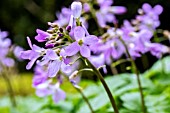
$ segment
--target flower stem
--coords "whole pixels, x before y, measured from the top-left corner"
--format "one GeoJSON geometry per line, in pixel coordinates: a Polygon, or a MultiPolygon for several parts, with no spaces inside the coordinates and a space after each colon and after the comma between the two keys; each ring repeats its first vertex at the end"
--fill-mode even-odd
{"type": "MultiPolygon", "coordinates": [[[[84,94],[82,90],[76,87],[71,83],[74,88],[79,92],[84,100],[87,104],[89,108],[91,111],[91,113],[95,113],[89,101],[88,100],[88,99],[84,94]]],[[[68,76],[63,73],[61,74],[69,81],[70,81],[68,77],[68,76]]]]}
{"type": "Polygon", "coordinates": [[[140,78],[139,72],[135,63],[133,59],[128,50],[128,48],[126,44],[122,38],[120,36],[119,38],[120,40],[124,46],[127,54],[130,59],[132,68],[136,74],[137,80],[138,85],[140,93],[142,106],[143,113],[147,113],[147,110],[145,104],[143,92],[141,83],[140,78]]]}
{"type": "Polygon", "coordinates": [[[1,74],[7,86],[9,95],[10,97],[11,102],[13,107],[16,107],[16,103],[14,95],[14,93],[10,80],[6,74],[4,73],[1,74]]]}
{"type": "MultiPolygon", "coordinates": [[[[89,101],[88,102],[88,98],[86,97],[81,89],[75,87],[75,88],[81,95],[84,100],[87,104],[91,112],[91,113],[95,113],[89,101]]],[[[74,87],[74,86],[73,85],[73,87],[74,87]]]]}
{"type": "Polygon", "coordinates": [[[97,70],[95,66],[87,59],[85,59],[88,65],[92,68],[94,72],[100,80],[105,89],[105,90],[107,93],[113,108],[115,113],[119,113],[118,108],[115,101],[113,96],[110,90],[103,77],[99,71],[100,70],[97,70]]]}

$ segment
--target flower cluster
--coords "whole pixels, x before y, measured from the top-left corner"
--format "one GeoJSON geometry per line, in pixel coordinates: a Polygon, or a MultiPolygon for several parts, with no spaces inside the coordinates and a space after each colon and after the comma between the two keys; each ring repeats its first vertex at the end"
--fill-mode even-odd
{"type": "MultiPolygon", "coordinates": [[[[162,13],[163,9],[160,5],[156,5],[153,9],[150,5],[146,3],[142,5],[142,9],[139,9],[139,14],[141,15],[137,15],[135,19],[130,22],[126,19],[123,24],[120,28],[110,27],[107,31],[102,37],[101,35],[101,40],[99,44],[95,45],[97,49],[96,52],[98,53],[98,58],[100,58],[100,64],[104,65],[105,63],[109,65],[115,60],[120,59],[123,54],[127,54],[124,46],[120,40],[120,38],[124,41],[128,48],[128,50],[130,54],[133,58],[139,57],[143,54],[150,52],[150,53],[158,58],[162,57],[163,54],[168,53],[170,52],[170,48],[166,46],[159,43],[156,43],[152,41],[152,37],[153,38],[156,31],[156,28],[160,26],[159,15],[162,13]]],[[[94,56],[96,57],[89,59],[95,64],[99,62],[94,60],[97,56],[94,56]]]]}
{"type": "Polygon", "coordinates": [[[22,48],[18,46],[13,46],[12,48],[12,43],[10,39],[8,37],[7,39],[8,33],[9,32],[3,31],[0,30],[0,52],[1,50],[0,59],[0,72],[2,71],[4,67],[13,67],[15,63],[14,59],[10,57],[10,55],[12,52],[13,50],[13,54],[19,59],[20,59],[19,57],[19,53],[24,50],[22,48]]]}
{"type": "MultiPolygon", "coordinates": [[[[36,94],[42,97],[52,95],[53,99],[56,103],[60,100],[62,100],[66,97],[64,91],[60,89],[60,85],[62,85],[63,81],[63,76],[69,78],[71,83],[76,86],[77,82],[75,78],[79,71],[77,71],[79,67],[78,64],[79,64],[78,59],[83,58],[90,60],[93,65],[97,68],[101,67],[106,64],[109,65],[115,60],[120,59],[123,54],[126,54],[126,49],[123,44],[121,40],[123,40],[127,46],[128,50],[130,54],[133,58],[140,57],[143,53],[149,52],[153,55],[159,58],[165,53],[169,53],[169,49],[167,46],[157,43],[151,41],[156,30],[156,29],[160,24],[159,19],[159,15],[162,13],[163,9],[160,5],[156,5],[153,9],[149,4],[144,4],[140,10],[139,8],[139,15],[137,15],[135,19],[130,22],[126,19],[123,24],[120,28],[116,27],[107,27],[107,31],[103,35],[98,37],[94,35],[90,35],[87,29],[85,18],[81,17],[81,13],[88,13],[93,8],[91,3],[84,3],[83,5],[79,2],[73,2],[70,8],[63,8],[61,13],[57,13],[58,20],[52,23],[50,22],[47,24],[51,27],[46,31],[38,29],[36,31],[38,35],[34,38],[39,42],[45,42],[45,47],[40,47],[36,45],[32,44],[29,37],[26,38],[31,49],[21,53],[21,58],[29,60],[29,62],[25,68],[30,69],[36,62],[35,75],[33,81],[33,87],[37,89],[36,94]],[[57,80],[57,84],[53,82],[57,80]]],[[[112,0],[97,0],[97,4],[99,5],[99,9],[90,13],[95,13],[95,17],[98,21],[99,26],[106,27],[108,22],[111,23],[117,23],[117,21],[114,14],[121,14],[126,12],[126,8],[121,6],[112,6],[113,3],[112,0]]],[[[106,68],[104,70],[106,73],[106,68]]]]}
{"type": "MultiPolygon", "coordinates": [[[[34,38],[39,42],[45,42],[45,48],[43,48],[33,44],[32,43],[29,37],[27,37],[27,40],[29,45],[31,49],[21,52],[21,58],[24,59],[28,59],[29,63],[27,64],[26,69],[31,69],[31,68],[36,62],[35,75],[33,79],[33,85],[37,90],[36,94],[41,97],[45,96],[52,95],[55,102],[57,102],[65,98],[65,93],[61,90],[59,86],[62,84],[63,75],[69,77],[73,71],[77,70],[78,68],[78,64],[79,64],[77,60],[79,56],[85,57],[88,58],[91,56],[91,49],[90,49],[92,45],[98,42],[98,38],[97,37],[93,35],[89,35],[86,28],[83,24],[80,18],[81,13],[82,9],[82,4],[79,2],[73,2],[71,6],[71,12],[72,12],[70,16],[69,25],[65,28],[67,29],[62,28],[62,25],[58,23],[59,24],[49,22],[50,27],[49,30],[45,31],[38,29],[36,31],[38,35],[34,38]],[[58,81],[55,85],[53,81],[53,80],[58,81]],[[70,35],[71,31],[73,33],[70,35]]],[[[70,80],[75,85],[77,84],[74,83],[78,81],[73,81],[71,77],[70,80]]]]}
{"type": "Polygon", "coordinates": [[[118,15],[122,14],[126,12],[126,8],[122,6],[112,6],[113,2],[113,0],[97,0],[97,2],[99,6],[100,7],[98,11],[96,11],[96,17],[98,21],[98,23],[100,26],[101,27],[106,27],[107,23],[112,23],[117,24],[117,20],[115,16],[115,14],[119,14],[118,15]]]}

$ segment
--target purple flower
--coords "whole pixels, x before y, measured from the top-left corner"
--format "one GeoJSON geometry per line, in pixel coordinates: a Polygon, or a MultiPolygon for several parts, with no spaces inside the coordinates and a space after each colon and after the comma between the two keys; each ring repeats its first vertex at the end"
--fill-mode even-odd
{"type": "Polygon", "coordinates": [[[69,76],[71,73],[77,69],[78,69],[79,65],[79,62],[74,60],[77,60],[77,56],[76,56],[74,57],[73,57],[65,59],[65,62],[66,60],[67,64],[66,63],[62,63],[61,67],[61,71],[65,74],[69,76]]]}
{"type": "Polygon", "coordinates": [[[149,4],[145,3],[144,5],[143,3],[142,9],[139,10],[139,13],[141,13],[141,15],[138,15],[136,18],[138,22],[139,20],[138,24],[140,21],[140,26],[139,24],[140,29],[144,29],[153,30],[159,26],[160,25],[159,16],[162,12],[163,10],[162,6],[158,5],[156,5],[156,6],[152,8],[149,4]]]}
{"type": "Polygon", "coordinates": [[[4,31],[1,31],[0,29],[0,39],[3,39],[7,37],[8,36],[8,32],[4,31]]]}
{"type": "Polygon", "coordinates": [[[52,80],[47,80],[49,81],[46,81],[42,83],[35,86],[33,87],[36,88],[36,95],[40,97],[44,97],[49,95],[52,94],[52,90],[49,88],[51,81],[52,80]]]}
{"type": "Polygon", "coordinates": [[[4,66],[9,67],[10,67],[14,66],[15,62],[14,59],[7,57],[7,56],[11,51],[9,50],[13,50],[9,47],[11,46],[11,41],[8,37],[7,39],[8,33],[9,32],[3,31],[0,30],[0,53],[1,51],[0,58],[0,65],[1,63],[0,67],[0,71],[2,71],[4,66]]]}
{"type": "Polygon", "coordinates": [[[11,45],[11,40],[9,38],[5,38],[9,35],[8,34],[6,31],[1,31],[0,29],[0,48],[1,54],[0,55],[0,59],[4,59],[8,53],[9,51],[9,49],[11,45]]]}
{"type": "Polygon", "coordinates": [[[113,0],[97,0],[98,4],[101,6],[111,6],[113,4],[113,0]]]}
{"type": "Polygon", "coordinates": [[[152,6],[147,3],[144,3],[142,7],[142,8],[145,13],[150,15],[151,16],[155,16],[151,14],[155,14],[160,15],[161,14],[163,10],[162,6],[158,5],[154,6],[154,8],[150,7],[152,6]]]}
{"type": "Polygon", "coordinates": [[[122,6],[111,6],[113,2],[111,1],[113,0],[105,0],[107,1],[103,0],[98,0],[99,6],[100,6],[100,10],[96,12],[96,17],[98,21],[98,23],[101,27],[105,27],[107,22],[110,23],[117,23],[117,22],[116,18],[114,14],[122,14],[126,12],[126,8],[122,6]]]}
{"type": "Polygon", "coordinates": [[[9,38],[1,37],[0,38],[0,48],[9,48],[10,45],[11,47],[11,40],[9,38]]]}
{"type": "Polygon", "coordinates": [[[34,74],[33,81],[33,85],[34,87],[40,84],[45,82],[46,81],[48,77],[47,73],[47,69],[46,71],[44,66],[36,65],[36,67],[34,69],[34,74]]]}
{"type": "Polygon", "coordinates": [[[35,31],[39,34],[36,36],[35,35],[35,39],[39,42],[43,42],[48,40],[46,39],[49,38],[50,34],[46,32],[39,29],[38,29],[35,31]]]}
{"type": "Polygon", "coordinates": [[[110,11],[111,12],[115,14],[122,14],[126,12],[127,10],[125,7],[121,6],[113,6],[109,9],[110,11]]]}
{"type": "Polygon", "coordinates": [[[81,55],[85,57],[90,57],[91,53],[89,46],[94,44],[98,42],[98,38],[96,36],[92,35],[85,36],[85,32],[84,28],[83,28],[79,26],[75,28],[74,31],[74,37],[76,41],[71,44],[65,48],[66,55],[68,56],[72,56],[76,54],[76,53],[80,51],[81,55]]]}
{"type": "Polygon", "coordinates": [[[32,45],[31,41],[29,37],[27,37],[27,40],[29,45],[31,49],[32,50],[23,51],[21,52],[21,56],[19,56],[23,59],[27,59],[31,61],[27,64],[26,69],[31,69],[31,68],[37,59],[41,56],[43,51],[45,51],[45,49],[43,48],[41,48],[35,45],[32,45]]]}
{"type": "Polygon", "coordinates": [[[163,54],[168,53],[170,52],[170,49],[168,47],[158,43],[145,43],[145,46],[148,48],[152,55],[158,57],[156,58],[161,58],[163,54]]]}
{"type": "Polygon", "coordinates": [[[60,69],[62,62],[62,57],[59,57],[54,50],[50,49],[49,48],[46,52],[46,54],[39,63],[40,65],[44,65],[48,64],[48,67],[47,72],[48,70],[47,74],[50,78],[51,77],[57,76],[56,75],[60,69]]]}
{"type": "Polygon", "coordinates": [[[13,51],[14,54],[17,59],[21,60],[20,55],[21,57],[21,53],[24,49],[22,47],[18,46],[16,46],[13,51]]]}
{"type": "Polygon", "coordinates": [[[104,44],[103,44],[101,48],[104,49],[101,51],[103,51],[106,63],[107,64],[111,64],[113,59],[117,59],[121,57],[123,55],[124,51],[124,47],[120,41],[116,38],[114,39],[113,39],[109,41],[108,41],[104,44]]]}
{"type": "Polygon", "coordinates": [[[89,12],[90,10],[90,5],[88,3],[84,3],[83,6],[84,13],[85,12],[89,12]]]}
{"type": "Polygon", "coordinates": [[[67,25],[66,30],[70,32],[69,34],[72,35],[73,31],[72,29],[74,29],[74,27],[75,27],[77,23],[76,24],[77,20],[75,19],[78,19],[81,23],[82,26],[87,28],[88,26],[88,24],[85,18],[81,17],[82,7],[82,6],[81,2],[73,2],[71,5],[71,9],[72,15],[71,13],[70,18],[68,26],[67,25]]]}
{"type": "MultiPolygon", "coordinates": [[[[89,59],[92,64],[97,68],[101,67],[105,65],[105,58],[103,52],[102,54],[94,56],[91,56],[89,59]]],[[[105,73],[107,73],[107,71],[106,67],[103,67],[104,74],[105,73]]]]}
{"type": "Polygon", "coordinates": [[[40,97],[44,97],[50,95],[52,95],[52,97],[55,103],[57,103],[61,100],[64,100],[66,97],[66,95],[64,91],[60,89],[59,85],[60,87],[60,84],[59,83],[53,84],[55,85],[51,84],[51,81],[50,80],[45,82],[41,84],[40,84],[34,88],[36,88],[36,95],[40,97]]]}
{"type": "Polygon", "coordinates": [[[2,64],[8,67],[13,67],[15,63],[15,61],[11,58],[5,58],[2,60],[2,64]]]}
{"type": "Polygon", "coordinates": [[[71,9],[67,8],[63,7],[65,8],[62,8],[61,13],[58,12],[56,13],[57,19],[56,21],[53,22],[58,24],[57,25],[61,27],[65,26],[69,23],[70,17],[70,16],[72,13],[71,14],[71,9]]]}
{"type": "Polygon", "coordinates": [[[59,86],[56,86],[59,84],[56,84],[53,89],[53,92],[52,97],[54,102],[57,103],[60,101],[65,99],[66,97],[66,95],[64,91],[59,88],[59,86]]]}

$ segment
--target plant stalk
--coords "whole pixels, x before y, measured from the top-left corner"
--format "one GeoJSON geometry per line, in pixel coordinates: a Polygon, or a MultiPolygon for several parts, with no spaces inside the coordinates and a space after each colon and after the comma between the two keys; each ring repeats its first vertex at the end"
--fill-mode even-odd
{"type": "MultiPolygon", "coordinates": [[[[80,93],[84,100],[87,104],[91,112],[91,113],[95,113],[89,101],[88,100],[88,99],[84,94],[81,89],[75,87],[76,90],[80,93]]],[[[73,87],[74,87],[74,86],[73,85],[73,87]]]]}
{"type": "MultiPolygon", "coordinates": [[[[88,106],[91,112],[91,113],[95,113],[89,101],[88,100],[88,99],[84,94],[82,90],[76,87],[71,83],[74,88],[79,92],[84,100],[88,106]]],[[[68,77],[68,76],[63,73],[61,74],[69,81],[70,81],[68,77]]],[[[83,70],[82,69],[82,71],[83,71],[83,70]]]]}
{"type": "Polygon", "coordinates": [[[14,95],[14,93],[10,80],[7,76],[7,75],[3,73],[1,74],[7,86],[9,95],[10,97],[11,102],[13,107],[16,107],[16,103],[14,95]]]}
{"type": "Polygon", "coordinates": [[[128,48],[126,44],[122,38],[120,36],[119,38],[120,40],[124,46],[127,54],[130,59],[132,68],[135,73],[136,73],[137,81],[140,93],[142,106],[143,113],[147,113],[147,109],[146,109],[144,97],[141,83],[139,72],[135,63],[133,59],[128,50],[128,48]]]}
{"type": "Polygon", "coordinates": [[[94,72],[100,80],[104,88],[107,93],[108,97],[109,97],[110,101],[115,113],[119,113],[118,108],[115,101],[113,96],[110,90],[103,77],[99,71],[100,70],[97,70],[95,66],[87,59],[85,57],[85,61],[86,60],[88,65],[92,68],[94,72]]]}

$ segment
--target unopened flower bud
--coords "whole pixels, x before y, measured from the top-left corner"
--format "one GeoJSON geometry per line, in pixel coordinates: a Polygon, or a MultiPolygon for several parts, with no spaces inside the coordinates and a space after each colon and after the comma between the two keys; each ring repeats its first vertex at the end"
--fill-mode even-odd
{"type": "Polygon", "coordinates": [[[61,33],[57,34],[60,36],[58,37],[63,37],[63,34],[61,33]]]}
{"type": "Polygon", "coordinates": [[[71,26],[67,26],[66,29],[69,33],[71,30],[71,26]]]}
{"type": "Polygon", "coordinates": [[[53,34],[54,32],[54,30],[47,30],[48,33],[53,34]]]}
{"type": "Polygon", "coordinates": [[[48,44],[48,43],[44,46],[47,48],[53,48],[54,46],[54,44],[52,43],[48,44]]]}
{"type": "Polygon", "coordinates": [[[60,30],[58,31],[63,32],[63,29],[61,28],[58,29],[60,30]]]}
{"type": "Polygon", "coordinates": [[[79,18],[81,14],[82,10],[82,6],[81,2],[73,2],[71,5],[72,14],[74,18],[79,18]]]}
{"type": "Polygon", "coordinates": [[[164,30],[163,33],[163,35],[169,39],[170,39],[170,32],[168,30],[164,30]]]}
{"type": "Polygon", "coordinates": [[[78,75],[78,71],[77,70],[73,72],[69,77],[70,80],[74,80],[77,76],[78,75]]]}
{"type": "Polygon", "coordinates": [[[58,28],[58,25],[55,23],[48,22],[48,25],[52,27],[53,28],[58,28]]]}

